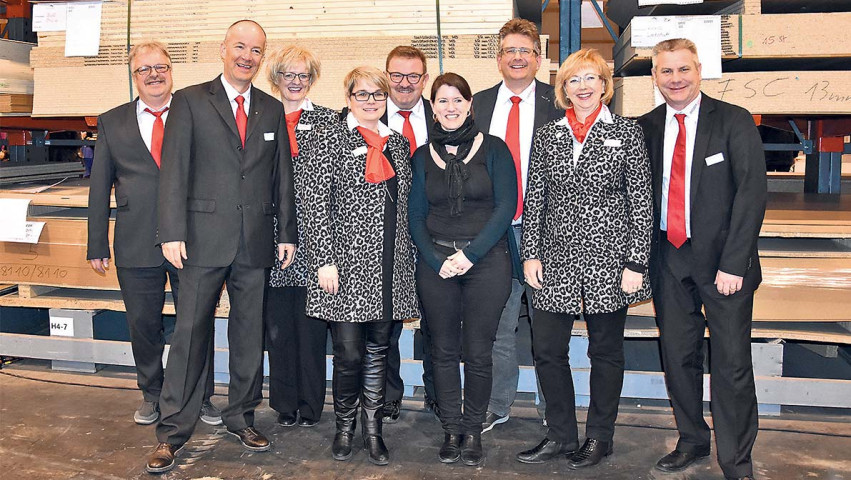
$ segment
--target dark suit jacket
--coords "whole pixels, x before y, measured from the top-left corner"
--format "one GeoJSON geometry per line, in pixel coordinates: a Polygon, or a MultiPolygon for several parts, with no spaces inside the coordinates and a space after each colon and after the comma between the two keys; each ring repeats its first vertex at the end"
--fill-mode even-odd
{"type": "Polygon", "coordinates": [[[165,260],[156,240],[157,218],[156,194],[160,171],[141,137],[136,114],[137,101],[132,101],[102,114],[98,119],[98,134],[89,190],[87,259],[110,258],[108,231],[110,211],[110,193],[114,184],[117,210],[116,217],[114,248],[117,267],[155,267],[161,265],[165,260]]]}
{"type": "MultiPolygon", "coordinates": [[[[433,111],[430,101],[423,97],[424,115],[426,118],[426,125],[429,138],[431,138],[434,126],[433,111]]],[[[348,107],[344,107],[340,113],[340,120],[344,123],[349,111],[348,107]]],[[[388,125],[388,114],[386,109],[380,120],[383,124],[388,125]]]]}
{"type": "MultiPolygon", "coordinates": [[[[743,291],[754,291],[761,281],[761,272],[757,250],[757,241],[765,211],[767,191],[766,169],[761,139],[749,112],[742,108],[711,98],[704,93],[701,100],[691,169],[690,208],[691,242],[698,276],[701,281],[714,281],[717,270],[744,277],[743,291]],[[723,160],[708,166],[706,159],[718,154],[723,155],[723,160]]],[[[650,268],[651,281],[657,276],[660,265],[660,231],[664,138],[666,105],[663,104],[637,120],[644,130],[651,163],[654,198],[654,226],[650,268]]]]}
{"type": "Polygon", "coordinates": [[[223,267],[231,264],[236,256],[242,235],[253,267],[272,267],[274,257],[273,214],[278,214],[278,243],[297,243],[292,164],[283,107],[280,101],[252,86],[245,144],[242,148],[233,112],[220,78],[216,78],[210,82],[188,87],[175,93],[166,127],[162,159],[162,176],[158,196],[159,218],[159,242],[186,241],[187,264],[205,267],[223,267]]]}
{"type": "MultiPolygon", "coordinates": [[[[535,131],[548,122],[559,118],[564,115],[564,110],[557,108],[555,104],[555,95],[553,86],[539,81],[535,79],[536,85],[535,115],[534,126],[535,131]]],[[[503,82],[501,82],[490,88],[476,93],[473,98],[473,114],[477,126],[483,133],[489,133],[493,113],[498,94],[499,88],[503,82]]]]}

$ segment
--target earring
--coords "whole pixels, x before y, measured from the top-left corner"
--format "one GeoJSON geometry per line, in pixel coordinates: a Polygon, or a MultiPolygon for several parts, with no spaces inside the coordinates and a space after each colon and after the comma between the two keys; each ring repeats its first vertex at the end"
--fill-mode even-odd
{"type": "Polygon", "coordinates": [[[471,110],[468,110],[466,116],[466,117],[470,117],[471,115],[471,110]]]}
{"type": "Polygon", "coordinates": [[[437,122],[438,120],[436,114],[433,113],[433,121],[437,122]]]}

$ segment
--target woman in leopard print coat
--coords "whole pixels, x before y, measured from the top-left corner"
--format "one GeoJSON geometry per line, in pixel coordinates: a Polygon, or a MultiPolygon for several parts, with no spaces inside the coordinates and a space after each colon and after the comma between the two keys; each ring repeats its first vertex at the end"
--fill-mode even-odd
{"type": "Polygon", "coordinates": [[[649,259],[652,223],[652,197],[649,161],[641,128],[633,121],[612,114],[605,105],[613,95],[611,71],[597,50],[586,49],[573,53],[560,68],[556,80],[557,105],[567,110],[564,118],[550,122],[537,131],[533,145],[523,216],[522,258],[526,280],[534,289],[533,347],[538,377],[547,402],[546,417],[549,428],[548,437],[533,449],[517,454],[519,462],[538,463],[569,452],[569,468],[576,469],[595,465],[612,452],[612,443],[624,369],[623,336],[628,304],[650,298],[646,269],[649,259]],[[588,329],[591,397],[584,444],[579,448],[572,378],[569,363],[569,345],[574,318],[582,313],[588,329]]]}

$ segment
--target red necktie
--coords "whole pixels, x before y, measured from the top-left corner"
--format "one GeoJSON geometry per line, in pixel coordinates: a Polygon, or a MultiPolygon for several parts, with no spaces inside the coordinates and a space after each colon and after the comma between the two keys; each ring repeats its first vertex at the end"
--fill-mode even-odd
{"type": "Polygon", "coordinates": [[[238,95],[235,99],[238,105],[236,112],[236,122],[242,145],[243,149],[245,146],[246,133],[247,125],[247,117],[246,113],[244,109],[244,96],[238,95]]]}
{"type": "Polygon", "coordinates": [[[514,217],[515,221],[521,216],[523,209],[523,188],[520,149],[519,128],[520,113],[519,106],[521,99],[519,96],[512,96],[510,99],[512,103],[508,118],[505,137],[505,141],[512,155],[516,169],[517,181],[517,194],[518,194],[516,211],[514,217]]]}
{"type": "Polygon", "coordinates": [[[285,114],[291,152],[291,156],[294,157],[298,156],[299,151],[296,139],[295,128],[298,123],[299,123],[301,114],[303,110],[299,109],[297,111],[285,114]]]}
{"type": "Polygon", "coordinates": [[[675,114],[679,127],[679,131],[677,137],[672,160],[669,183],[667,213],[667,237],[669,242],[678,249],[686,242],[685,207],[685,186],[686,164],[686,128],[684,122],[685,114],[675,114]]]}
{"type": "Polygon", "coordinates": [[[357,129],[368,145],[365,170],[365,180],[370,183],[379,183],[395,176],[395,172],[387,159],[382,153],[389,137],[384,137],[366,128],[358,126],[357,129]]]}
{"type": "Polygon", "coordinates": [[[162,116],[169,108],[167,107],[158,112],[153,111],[149,108],[145,108],[145,112],[152,114],[156,118],[153,127],[151,142],[151,154],[158,168],[161,166],[161,155],[164,130],[164,124],[162,116]]]}
{"type": "Polygon", "coordinates": [[[410,119],[411,111],[403,111],[401,110],[397,112],[404,117],[403,129],[402,133],[404,137],[408,138],[410,145],[410,153],[412,157],[417,147],[417,143],[415,133],[412,125],[410,119]]]}

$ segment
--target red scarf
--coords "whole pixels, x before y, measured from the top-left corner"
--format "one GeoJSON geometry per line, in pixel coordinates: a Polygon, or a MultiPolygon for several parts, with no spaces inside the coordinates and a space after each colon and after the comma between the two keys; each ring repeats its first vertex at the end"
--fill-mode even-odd
{"type": "Polygon", "coordinates": [[[358,126],[357,129],[365,140],[368,146],[366,159],[365,180],[370,183],[379,183],[387,180],[395,176],[395,172],[387,159],[382,153],[389,137],[384,137],[364,127],[358,126]]]}
{"type": "Polygon", "coordinates": [[[298,110],[291,113],[285,114],[286,118],[286,123],[290,145],[291,152],[291,156],[294,157],[298,156],[299,151],[296,139],[295,128],[299,122],[303,109],[298,110]]]}
{"type": "Polygon", "coordinates": [[[580,143],[583,143],[590,129],[594,123],[602,108],[602,103],[600,103],[595,111],[588,116],[583,123],[579,121],[576,116],[573,108],[566,109],[565,114],[574,136],[580,143]]]}

